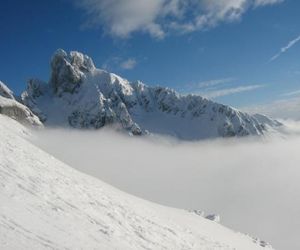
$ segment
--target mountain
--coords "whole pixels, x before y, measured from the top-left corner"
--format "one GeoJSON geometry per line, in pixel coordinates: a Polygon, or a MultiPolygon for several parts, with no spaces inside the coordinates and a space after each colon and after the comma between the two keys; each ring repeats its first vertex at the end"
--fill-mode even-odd
{"type": "Polygon", "coordinates": [[[61,126],[69,125],[76,128],[100,128],[107,125],[112,125],[126,130],[135,135],[139,135],[147,132],[175,136],[182,139],[192,140],[196,139],[253,135],[261,135],[281,124],[262,115],[254,116],[239,111],[231,107],[216,103],[196,95],[181,95],[168,88],[158,87],[150,87],[139,81],[131,82],[116,75],[96,68],[91,58],[78,52],[72,52],[68,54],[60,49],[55,52],[51,60],[51,76],[48,83],[35,79],[30,80],[26,89],[21,97],[23,103],[27,106],[48,126],[61,126]]]}
{"type": "Polygon", "coordinates": [[[43,126],[41,122],[38,117],[33,114],[29,108],[23,105],[15,99],[13,92],[2,82],[0,80],[0,114],[2,114],[10,117],[22,123],[23,124],[28,126],[41,127],[43,126]]]}
{"type": "Polygon", "coordinates": [[[1,81],[0,82],[0,96],[10,99],[14,99],[13,100],[15,99],[14,96],[13,92],[1,81]]]}
{"type": "Polygon", "coordinates": [[[1,202],[0,211],[0,245],[2,250],[21,249],[101,249],[132,250],[139,249],[206,250],[211,249],[218,250],[253,250],[272,249],[272,247],[263,241],[251,237],[228,229],[216,222],[218,218],[210,215],[210,220],[203,217],[202,214],[166,207],[149,202],[122,192],[90,176],[81,173],[61,162],[39,148],[30,143],[31,132],[27,129],[9,117],[0,114],[0,198],[1,202]]]}

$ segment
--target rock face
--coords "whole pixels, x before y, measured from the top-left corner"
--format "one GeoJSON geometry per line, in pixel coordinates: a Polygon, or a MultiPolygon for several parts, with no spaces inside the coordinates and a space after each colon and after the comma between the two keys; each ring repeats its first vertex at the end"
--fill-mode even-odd
{"type": "Polygon", "coordinates": [[[34,79],[29,81],[26,91],[21,96],[23,103],[27,106],[49,126],[69,125],[76,128],[101,128],[110,125],[124,129],[135,135],[139,135],[148,132],[174,136],[184,139],[190,140],[207,138],[255,135],[262,135],[270,128],[281,125],[264,116],[252,116],[225,105],[219,104],[196,95],[183,96],[168,88],[156,87],[150,87],[140,82],[130,82],[114,74],[96,68],[91,58],[78,52],[72,52],[68,54],[60,48],[53,56],[51,62],[51,76],[48,83],[34,79]]]}
{"type": "Polygon", "coordinates": [[[0,82],[0,96],[11,99],[15,100],[13,99],[15,99],[12,91],[1,81],[0,82]]]}
{"type": "Polygon", "coordinates": [[[55,93],[60,96],[65,93],[69,93],[73,94],[80,86],[83,80],[85,73],[92,72],[95,68],[92,60],[87,56],[77,52],[71,52],[69,57],[66,52],[60,49],[53,55],[51,62],[51,70],[52,70],[50,82],[54,92],[55,93]]]}
{"type": "Polygon", "coordinates": [[[10,117],[25,125],[30,126],[39,127],[43,126],[41,122],[38,117],[33,114],[29,108],[16,101],[14,97],[13,92],[2,82],[0,82],[0,114],[2,114],[10,117]]]}

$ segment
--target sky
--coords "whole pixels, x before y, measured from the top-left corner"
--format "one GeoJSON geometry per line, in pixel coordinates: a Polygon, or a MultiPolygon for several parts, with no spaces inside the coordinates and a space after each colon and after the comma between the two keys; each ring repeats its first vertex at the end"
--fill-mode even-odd
{"type": "Polygon", "coordinates": [[[183,94],[191,93],[200,94],[216,101],[249,111],[262,111],[275,117],[300,119],[300,2],[296,0],[134,0],[26,0],[0,1],[0,32],[1,36],[0,49],[1,56],[0,65],[0,80],[6,83],[17,95],[25,89],[27,80],[33,77],[48,80],[50,72],[49,62],[54,51],[59,48],[69,51],[74,50],[82,52],[92,57],[97,67],[102,68],[131,80],[140,80],[149,85],[158,85],[170,87],[183,94]]]}

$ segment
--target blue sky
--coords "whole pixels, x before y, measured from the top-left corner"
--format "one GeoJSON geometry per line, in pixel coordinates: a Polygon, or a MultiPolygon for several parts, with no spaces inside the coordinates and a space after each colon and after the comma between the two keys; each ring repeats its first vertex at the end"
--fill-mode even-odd
{"type": "Polygon", "coordinates": [[[91,56],[98,67],[105,68],[130,80],[141,80],[150,85],[161,85],[173,88],[182,93],[199,93],[220,102],[238,107],[273,107],[272,103],[282,105],[282,101],[292,100],[294,106],[299,103],[300,91],[300,1],[294,0],[141,0],[43,0],[12,0],[0,2],[0,32],[1,36],[0,51],[1,55],[0,66],[0,79],[18,94],[23,90],[28,79],[34,77],[49,80],[49,61],[54,51],[58,48],[81,51],[91,56]]]}

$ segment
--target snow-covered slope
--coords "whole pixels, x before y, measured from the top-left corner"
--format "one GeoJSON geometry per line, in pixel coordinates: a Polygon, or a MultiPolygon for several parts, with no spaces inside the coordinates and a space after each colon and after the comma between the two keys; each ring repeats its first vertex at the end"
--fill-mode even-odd
{"type": "Polygon", "coordinates": [[[183,96],[168,88],[156,87],[150,87],[140,82],[130,82],[114,74],[96,68],[91,58],[78,52],[72,52],[68,54],[62,50],[58,50],[53,56],[51,62],[51,77],[48,83],[36,79],[30,80],[27,89],[22,95],[23,102],[49,126],[69,125],[80,128],[100,128],[109,124],[121,127],[137,135],[147,132],[171,135],[184,139],[194,139],[254,135],[263,135],[269,128],[281,125],[267,118],[262,120],[259,116],[255,117],[239,111],[231,107],[219,104],[196,95],[183,96]],[[265,123],[266,119],[270,122],[265,123]]]}
{"type": "Polygon", "coordinates": [[[190,212],[166,207],[151,203],[124,193],[92,177],[83,174],[69,167],[30,143],[26,138],[30,137],[30,132],[14,120],[2,115],[0,115],[0,239],[0,245],[2,250],[23,249],[103,249],[107,250],[114,249],[156,249],[185,250],[192,249],[200,250],[209,249],[227,249],[246,250],[273,249],[263,242],[240,233],[234,232],[217,223],[190,212]]]}
{"type": "Polygon", "coordinates": [[[25,125],[37,127],[41,127],[43,126],[41,122],[37,116],[32,113],[30,109],[17,101],[16,101],[12,91],[2,82],[0,80],[0,114],[6,115],[20,122],[25,125]]]}

